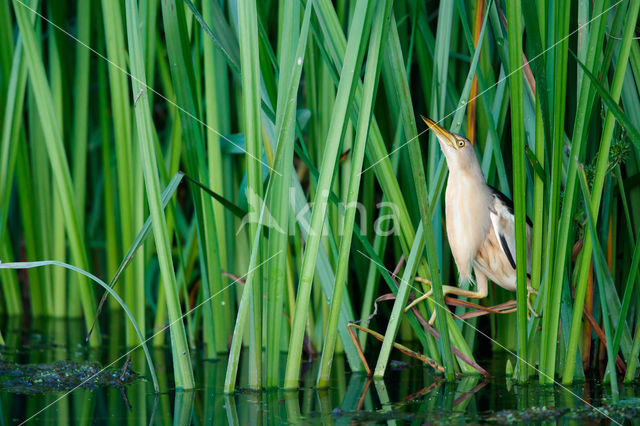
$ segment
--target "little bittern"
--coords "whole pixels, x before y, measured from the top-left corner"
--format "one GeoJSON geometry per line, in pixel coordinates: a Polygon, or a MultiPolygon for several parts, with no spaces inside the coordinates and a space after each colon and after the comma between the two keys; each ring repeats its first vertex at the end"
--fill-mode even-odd
{"type": "MultiPolygon", "coordinates": [[[[472,144],[463,136],[447,131],[430,119],[423,117],[423,119],[436,136],[446,159],[449,170],[445,199],[446,227],[449,244],[458,269],[461,281],[472,281],[471,270],[473,266],[477,291],[471,291],[447,285],[442,286],[444,295],[452,294],[480,300],[488,295],[488,279],[509,291],[516,291],[515,234],[515,221],[512,202],[504,194],[487,184],[472,144]]],[[[532,226],[527,218],[526,234],[527,256],[527,300],[529,310],[533,311],[529,299],[530,293],[536,293],[530,284],[531,262],[531,242],[532,226]]],[[[432,295],[431,290],[407,306],[407,309],[432,295]]],[[[430,323],[436,319],[434,310],[430,323]]]]}

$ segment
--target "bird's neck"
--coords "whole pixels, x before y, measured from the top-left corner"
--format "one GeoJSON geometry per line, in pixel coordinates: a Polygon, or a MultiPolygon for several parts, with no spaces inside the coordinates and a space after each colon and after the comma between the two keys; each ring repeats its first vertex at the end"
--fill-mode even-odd
{"type": "Polygon", "coordinates": [[[487,193],[488,189],[487,184],[481,169],[478,164],[478,167],[459,168],[455,173],[449,173],[448,186],[454,184],[458,187],[463,188],[467,188],[474,191],[479,190],[487,193]]]}

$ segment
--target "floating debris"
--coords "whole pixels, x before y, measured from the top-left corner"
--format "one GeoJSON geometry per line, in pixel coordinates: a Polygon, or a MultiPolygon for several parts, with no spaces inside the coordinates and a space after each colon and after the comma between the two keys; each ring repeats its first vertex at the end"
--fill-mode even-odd
{"type": "Polygon", "coordinates": [[[558,408],[542,406],[540,407],[530,407],[523,411],[513,410],[503,410],[495,413],[486,418],[487,421],[503,424],[524,423],[557,422],[562,416],[563,421],[570,420],[574,420],[578,421],[582,420],[613,419],[617,421],[621,421],[627,419],[637,419],[640,415],[640,404],[637,398],[629,400],[625,400],[609,405],[598,407],[584,405],[584,406],[571,409],[567,408],[558,408]]]}
{"type": "Polygon", "coordinates": [[[555,421],[564,415],[570,410],[566,409],[556,409],[543,406],[541,407],[531,407],[522,411],[514,410],[502,410],[491,416],[486,420],[503,424],[521,423],[546,422],[555,421]]]}
{"type": "Polygon", "coordinates": [[[99,387],[107,386],[121,388],[137,379],[139,375],[132,371],[130,364],[126,364],[124,369],[103,368],[99,363],[87,361],[83,362],[59,361],[49,364],[15,364],[0,360],[0,390],[23,394],[32,394],[70,390],[76,387],[92,390],[99,387]]]}

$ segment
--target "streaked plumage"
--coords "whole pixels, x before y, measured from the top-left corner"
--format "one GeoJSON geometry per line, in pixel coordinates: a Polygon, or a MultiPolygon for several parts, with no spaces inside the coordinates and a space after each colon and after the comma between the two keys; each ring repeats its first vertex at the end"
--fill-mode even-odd
{"type": "MultiPolygon", "coordinates": [[[[488,279],[510,291],[516,291],[515,234],[515,226],[512,202],[503,194],[487,184],[472,144],[463,136],[446,131],[431,120],[423,117],[428,126],[434,133],[446,158],[450,173],[447,183],[445,198],[445,209],[447,237],[460,277],[460,281],[473,281],[471,271],[473,267],[477,287],[475,291],[470,291],[451,286],[442,286],[445,293],[480,299],[488,295],[488,279]]],[[[531,259],[531,223],[527,220],[526,234],[527,248],[527,286],[529,292],[535,292],[530,285],[531,259]]],[[[412,303],[409,307],[432,294],[429,292],[412,303]]]]}

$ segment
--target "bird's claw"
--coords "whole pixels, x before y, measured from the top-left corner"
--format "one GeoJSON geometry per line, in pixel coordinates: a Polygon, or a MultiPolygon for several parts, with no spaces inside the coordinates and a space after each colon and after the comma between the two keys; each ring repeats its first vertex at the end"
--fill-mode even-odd
{"type": "Polygon", "coordinates": [[[428,292],[422,295],[414,300],[405,308],[405,312],[409,311],[409,310],[422,301],[426,299],[431,298],[433,293],[431,289],[428,292]]]}
{"type": "Polygon", "coordinates": [[[532,306],[530,298],[531,294],[537,295],[538,293],[539,292],[533,289],[527,289],[527,306],[528,310],[527,315],[528,313],[527,317],[529,320],[531,315],[532,315],[537,318],[541,318],[541,315],[536,312],[532,306]]]}
{"type": "Polygon", "coordinates": [[[430,326],[433,326],[435,324],[436,318],[436,311],[434,306],[434,309],[428,323],[429,323],[430,326]]]}
{"type": "MultiPolygon", "coordinates": [[[[431,287],[427,292],[422,295],[414,300],[405,308],[405,313],[411,309],[415,306],[422,301],[426,299],[432,299],[433,295],[433,290],[431,287]]],[[[436,313],[435,308],[428,322],[432,326],[434,325],[436,318],[436,313]]],[[[415,280],[421,282],[431,285],[431,281],[424,279],[420,277],[416,277],[415,280]]],[[[446,296],[446,293],[443,288],[443,295],[446,296]]]]}
{"type": "MultiPolygon", "coordinates": [[[[433,292],[431,289],[429,291],[418,298],[416,299],[405,308],[405,312],[409,311],[412,308],[423,300],[432,298],[433,292]]],[[[435,308],[428,322],[430,324],[429,325],[433,326],[435,322],[436,318],[436,313],[435,308]]]]}
{"type": "Polygon", "coordinates": [[[422,295],[413,301],[405,308],[405,312],[409,311],[409,310],[422,301],[428,298],[430,298],[432,294],[432,290],[431,286],[432,284],[430,280],[417,276],[413,280],[419,282],[429,285],[430,289],[428,292],[422,295]]]}

